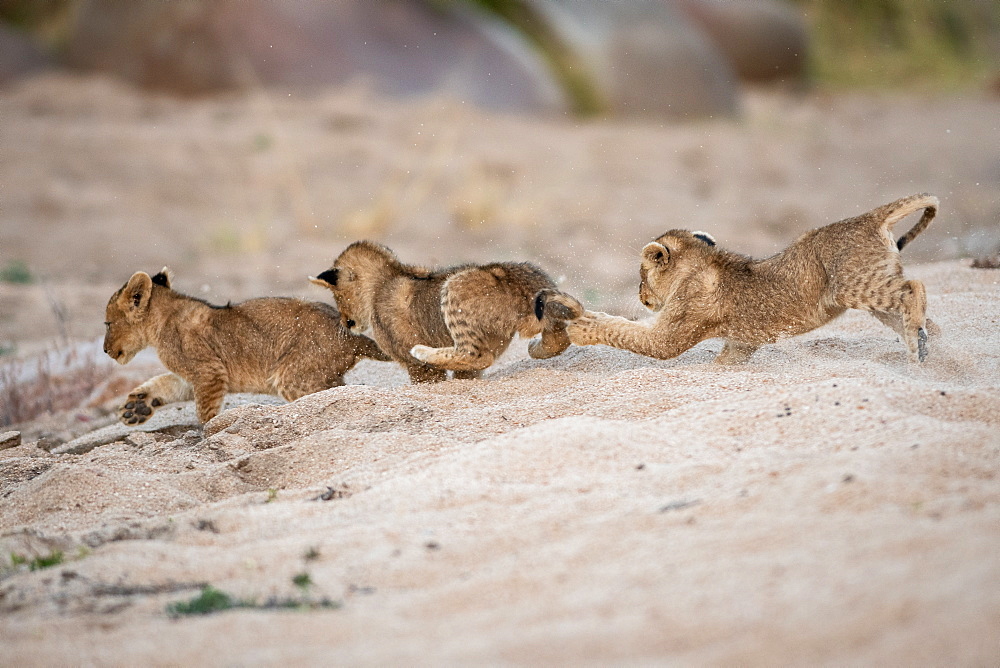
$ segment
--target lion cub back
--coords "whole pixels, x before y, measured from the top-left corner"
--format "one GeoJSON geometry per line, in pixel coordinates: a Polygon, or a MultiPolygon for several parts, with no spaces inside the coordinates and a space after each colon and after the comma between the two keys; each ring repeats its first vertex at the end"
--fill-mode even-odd
{"type": "MultiPolygon", "coordinates": [[[[262,391],[267,384],[274,384],[276,374],[288,380],[297,377],[319,379],[318,384],[339,384],[341,376],[352,367],[361,352],[358,339],[342,328],[337,310],[326,304],[281,297],[275,298],[257,298],[224,307],[211,307],[207,318],[193,318],[192,325],[200,328],[200,334],[209,346],[217,351],[228,370],[230,391],[262,391]]],[[[279,391],[276,386],[269,391],[279,391]]]]}

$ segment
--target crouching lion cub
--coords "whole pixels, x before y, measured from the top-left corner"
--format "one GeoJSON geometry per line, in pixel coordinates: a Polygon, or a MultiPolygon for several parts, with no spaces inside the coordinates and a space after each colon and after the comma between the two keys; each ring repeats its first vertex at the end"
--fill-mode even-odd
{"type": "Polygon", "coordinates": [[[564,294],[542,295],[539,307],[549,317],[567,318],[570,341],[579,345],[605,344],[661,359],[673,358],[704,339],[722,337],[726,344],[714,361],[725,364],[745,361],[760,345],[813,330],[852,308],[866,311],[898,333],[907,346],[911,361],[925,361],[927,333],[938,334],[938,327],[925,318],[926,294],[921,281],[905,279],[898,252],[927,227],[936,214],[939,203],[937,197],[917,193],[862,214],[807,232],[784,251],[761,261],[718,248],[708,234],[672,229],[643,248],[641,256],[639,301],[659,315],[649,324],[585,310],[578,301],[564,294]],[[890,231],[899,220],[923,208],[923,215],[912,229],[895,242],[890,231]]]}
{"type": "Polygon", "coordinates": [[[371,241],[358,241],[345,248],[331,268],[309,280],[332,291],[344,325],[353,331],[371,330],[372,337],[389,356],[406,368],[412,382],[430,382],[444,380],[451,369],[456,378],[476,378],[505,351],[516,333],[526,337],[542,334],[528,349],[532,357],[541,359],[559,354],[570,345],[565,323],[558,319],[536,317],[534,310],[535,298],[541,289],[554,290],[554,283],[542,270],[528,263],[498,263],[462,266],[433,270],[401,263],[390,249],[371,241]]]}
{"type": "Polygon", "coordinates": [[[131,426],[145,422],[156,409],[168,403],[195,399],[198,419],[203,423],[217,415],[226,392],[249,392],[275,394],[289,401],[314,392],[343,384],[343,376],[361,357],[389,361],[372,340],[343,330],[337,310],[326,304],[289,298],[260,298],[218,307],[172,290],[167,269],[152,276],[138,271],[112,296],[106,308],[104,352],[123,365],[144,348],[154,346],[161,361],[172,373],[161,374],[134,388],[119,411],[121,421],[131,426]]]}

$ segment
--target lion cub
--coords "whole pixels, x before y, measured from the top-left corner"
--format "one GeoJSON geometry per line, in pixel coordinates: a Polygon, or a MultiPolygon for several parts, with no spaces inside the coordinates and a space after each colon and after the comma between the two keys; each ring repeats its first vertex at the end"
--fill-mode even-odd
{"type": "Polygon", "coordinates": [[[171,372],[154,377],[134,389],[118,413],[122,422],[129,425],[144,423],[158,407],[168,403],[195,399],[198,419],[203,423],[217,415],[226,392],[249,392],[275,394],[289,401],[317,391],[343,384],[343,375],[361,357],[389,361],[372,340],[343,330],[336,309],[326,304],[289,298],[260,298],[219,307],[172,290],[167,268],[153,276],[138,271],[112,296],[106,308],[104,351],[122,365],[127,363],[144,348],[154,345],[162,362],[171,372]]]}
{"type": "Polygon", "coordinates": [[[867,311],[898,333],[908,348],[911,361],[925,361],[927,333],[938,334],[938,328],[925,318],[926,294],[922,282],[904,279],[899,251],[927,227],[936,214],[939,203],[937,197],[918,193],[862,214],[807,232],[784,251],[761,261],[720,249],[709,234],[672,229],[642,249],[639,297],[645,306],[659,314],[650,325],[583,309],[578,301],[563,294],[543,296],[539,307],[549,317],[566,318],[571,341],[579,345],[605,344],[661,359],[673,358],[704,339],[722,337],[726,343],[715,361],[722,364],[744,362],[760,345],[811,331],[851,308],[867,311]],[[924,213],[918,223],[896,242],[890,231],[899,220],[923,208],[924,213]]]}
{"type": "Polygon", "coordinates": [[[456,378],[476,378],[506,350],[515,334],[527,337],[543,335],[528,348],[532,357],[541,359],[559,354],[570,345],[565,323],[558,319],[535,317],[534,308],[536,294],[543,289],[554,289],[554,283],[542,270],[528,263],[495,263],[483,265],[467,265],[438,270],[431,270],[401,263],[388,247],[369,241],[358,241],[347,247],[329,269],[309,280],[332,291],[344,325],[355,332],[371,329],[371,336],[387,354],[406,368],[412,382],[433,382],[447,378],[446,370],[452,370],[456,378]]]}

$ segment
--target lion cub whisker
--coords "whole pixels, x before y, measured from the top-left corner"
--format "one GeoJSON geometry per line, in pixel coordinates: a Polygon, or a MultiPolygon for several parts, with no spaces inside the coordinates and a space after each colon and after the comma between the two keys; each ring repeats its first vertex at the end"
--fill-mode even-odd
{"type": "Polygon", "coordinates": [[[782,252],[760,261],[719,248],[710,234],[673,229],[646,245],[641,252],[639,300],[658,315],[651,323],[635,322],[620,317],[585,310],[578,300],[562,293],[545,298],[538,308],[548,317],[567,320],[570,341],[579,345],[605,344],[661,359],[673,358],[706,338],[724,338],[725,344],[715,361],[727,365],[746,361],[761,345],[810,331],[834,319],[848,309],[862,309],[899,334],[914,362],[927,359],[927,337],[940,331],[926,316],[926,291],[921,281],[905,279],[898,252],[926,228],[938,212],[939,200],[930,194],[916,194],[890,203],[863,214],[806,232],[782,252]],[[891,228],[903,218],[922,209],[924,213],[915,226],[895,241],[891,228]]]}
{"type": "Polygon", "coordinates": [[[219,307],[172,290],[167,268],[152,276],[138,271],[108,300],[104,352],[123,365],[146,347],[154,346],[163,365],[171,372],[151,378],[131,391],[119,412],[120,421],[131,426],[143,423],[162,405],[194,399],[198,418],[203,424],[218,414],[226,392],[251,392],[277,395],[290,401],[310,393],[343,384],[343,375],[362,357],[384,361],[388,359],[370,339],[345,331],[335,308],[327,304],[288,298],[259,298],[219,307]]]}

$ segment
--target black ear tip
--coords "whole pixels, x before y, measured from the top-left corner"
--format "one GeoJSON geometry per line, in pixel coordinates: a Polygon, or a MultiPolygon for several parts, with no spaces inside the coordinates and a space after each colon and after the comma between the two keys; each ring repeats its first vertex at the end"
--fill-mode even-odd
{"type": "Polygon", "coordinates": [[[169,276],[165,272],[161,271],[152,276],[151,280],[153,284],[158,285],[169,288],[170,287],[169,280],[169,276]]]}
{"type": "Polygon", "coordinates": [[[691,235],[698,239],[710,246],[716,246],[716,242],[714,238],[710,234],[703,232],[695,232],[691,235]]]}
{"type": "Polygon", "coordinates": [[[322,273],[318,274],[316,278],[325,282],[333,286],[337,285],[338,271],[335,267],[324,271],[322,273]]]}

